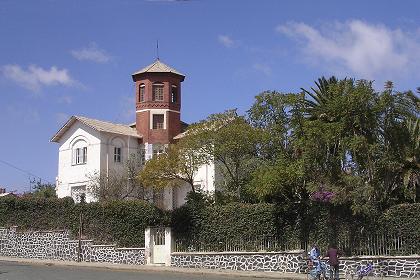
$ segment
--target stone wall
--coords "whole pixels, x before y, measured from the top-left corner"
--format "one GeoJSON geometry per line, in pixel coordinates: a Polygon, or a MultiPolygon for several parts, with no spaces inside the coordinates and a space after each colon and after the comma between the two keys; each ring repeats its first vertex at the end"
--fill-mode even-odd
{"type": "MultiPolygon", "coordinates": [[[[290,252],[214,252],[194,253],[180,252],[171,254],[171,266],[187,268],[198,268],[255,271],[274,271],[286,273],[307,273],[307,264],[306,255],[301,251],[292,251],[290,252]]],[[[0,228],[0,256],[23,258],[71,261],[77,261],[79,242],[71,239],[67,231],[17,232],[15,228],[8,229],[0,228]]],[[[420,256],[399,256],[397,257],[365,257],[341,258],[340,263],[340,275],[354,275],[359,267],[372,262],[373,268],[372,276],[383,276],[413,278],[420,278],[420,256]]],[[[145,248],[119,248],[109,245],[94,245],[92,240],[82,240],[80,259],[85,262],[102,262],[120,264],[145,265],[145,248]]]]}
{"type": "MultiPolygon", "coordinates": [[[[308,273],[306,255],[302,252],[269,252],[263,253],[235,252],[205,253],[189,253],[172,253],[171,260],[171,265],[176,267],[237,270],[256,271],[268,271],[288,273],[308,273]]],[[[409,278],[420,278],[420,256],[414,256],[408,257],[400,256],[398,257],[362,257],[344,258],[340,259],[340,274],[342,278],[345,275],[355,275],[358,268],[367,264],[372,263],[374,269],[371,275],[377,276],[409,278]]],[[[327,264],[327,271],[329,269],[327,264]]]]}
{"type": "MultiPolygon", "coordinates": [[[[0,256],[36,259],[44,259],[68,261],[78,261],[78,240],[71,240],[68,231],[53,231],[31,232],[17,232],[15,228],[8,229],[0,228],[0,256]]],[[[133,264],[140,265],[144,264],[144,248],[116,248],[115,246],[103,245],[93,245],[93,241],[89,240],[81,240],[81,261],[90,262],[104,262],[118,264],[133,264]]]]}
{"type": "Polygon", "coordinates": [[[276,271],[286,273],[295,273],[304,272],[304,265],[306,261],[303,257],[302,252],[287,252],[281,253],[277,252],[273,253],[241,252],[231,252],[227,253],[221,252],[223,253],[172,253],[171,261],[172,266],[188,268],[198,268],[219,269],[238,270],[261,271],[276,271]]]}
{"type": "Polygon", "coordinates": [[[396,256],[398,257],[386,256],[388,257],[382,256],[384,257],[362,257],[344,258],[340,260],[340,271],[346,274],[354,275],[359,267],[365,266],[370,262],[373,266],[373,270],[372,275],[379,277],[384,276],[392,277],[411,278],[420,278],[420,256],[396,256]]]}

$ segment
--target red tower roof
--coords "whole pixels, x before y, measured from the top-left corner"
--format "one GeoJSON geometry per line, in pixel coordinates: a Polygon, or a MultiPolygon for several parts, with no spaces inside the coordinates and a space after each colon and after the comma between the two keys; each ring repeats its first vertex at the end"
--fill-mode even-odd
{"type": "Polygon", "coordinates": [[[172,73],[180,76],[185,77],[183,74],[171,67],[163,63],[159,60],[156,60],[156,61],[140,70],[132,74],[132,76],[139,75],[137,74],[152,73],[172,73]]]}

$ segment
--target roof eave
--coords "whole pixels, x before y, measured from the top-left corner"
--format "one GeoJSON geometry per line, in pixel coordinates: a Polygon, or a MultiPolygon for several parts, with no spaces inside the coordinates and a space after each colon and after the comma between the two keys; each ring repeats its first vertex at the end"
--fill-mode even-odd
{"type": "Polygon", "coordinates": [[[143,135],[132,135],[121,133],[116,132],[112,132],[104,130],[94,129],[100,132],[102,132],[112,134],[120,135],[125,136],[132,137],[140,139],[144,138],[143,137],[143,135]]]}
{"type": "Polygon", "coordinates": [[[67,131],[70,126],[75,122],[76,118],[75,116],[72,116],[58,131],[50,140],[50,142],[54,142],[58,143],[63,134],[67,131]]]}
{"type": "Polygon", "coordinates": [[[74,124],[76,120],[89,127],[97,131],[102,132],[114,134],[121,135],[138,138],[138,139],[142,139],[144,135],[138,135],[140,134],[135,135],[131,135],[122,133],[106,131],[106,130],[99,129],[90,125],[90,124],[85,122],[76,116],[72,116],[60,129],[50,140],[50,142],[53,142],[58,143],[61,138],[68,129],[74,124]]]}
{"type": "Polygon", "coordinates": [[[167,74],[174,75],[181,78],[181,82],[183,82],[185,79],[185,75],[173,72],[135,72],[137,73],[133,73],[132,76],[133,81],[134,81],[138,80],[135,78],[138,77],[142,75],[146,75],[163,74],[167,74]]]}

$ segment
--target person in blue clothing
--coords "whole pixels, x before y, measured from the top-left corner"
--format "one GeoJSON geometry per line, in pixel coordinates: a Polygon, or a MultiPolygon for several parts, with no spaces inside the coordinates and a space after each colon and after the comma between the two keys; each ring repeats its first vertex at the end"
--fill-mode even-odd
{"type": "Polygon", "coordinates": [[[320,251],[316,244],[313,244],[312,248],[309,253],[309,257],[311,261],[312,261],[314,266],[316,266],[316,270],[319,271],[321,270],[320,257],[320,251]]]}

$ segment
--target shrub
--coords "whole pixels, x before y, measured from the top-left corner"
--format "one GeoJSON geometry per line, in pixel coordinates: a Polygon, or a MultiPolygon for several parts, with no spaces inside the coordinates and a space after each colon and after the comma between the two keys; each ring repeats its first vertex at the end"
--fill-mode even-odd
{"type": "Polygon", "coordinates": [[[129,246],[144,247],[144,229],[148,226],[153,226],[163,224],[165,220],[165,213],[149,203],[141,201],[113,201],[105,203],[74,204],[72,198],[55,199],[57,198],[46,198],[24,197],[20,198],[12,197],[8,197],[0,199],[0,226],[4,227],[17,226],[21,230],[70,230],[74,237],[77,237],[79,226],[79,215],[83,212],[83,233],[85,238],[93,239],[98,242],[115,243],[120,246],[129,246]]]}

